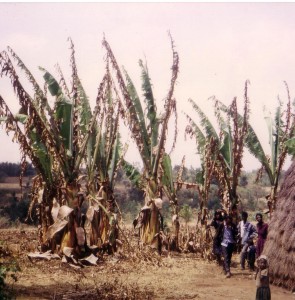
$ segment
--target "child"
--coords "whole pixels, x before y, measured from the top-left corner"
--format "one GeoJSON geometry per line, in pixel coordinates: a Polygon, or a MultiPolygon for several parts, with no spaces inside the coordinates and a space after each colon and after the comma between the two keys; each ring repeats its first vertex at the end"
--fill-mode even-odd
{"type": "Polygon", "coordinates": [[[270,300],[271,298],[271,294],[269,285],[268,266],[268,260],[266,256],[265,255],[261,255],[257,260],[257,271],[255,277],[257,289],[256,294],[256,300],[270,300]]]}

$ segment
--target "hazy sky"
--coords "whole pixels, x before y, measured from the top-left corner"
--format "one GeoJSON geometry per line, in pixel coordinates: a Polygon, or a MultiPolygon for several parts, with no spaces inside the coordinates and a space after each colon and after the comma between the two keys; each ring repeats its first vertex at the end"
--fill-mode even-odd
{"type": "MultiPolygon", "coordinates": [[[[104,33],[119,63],[124,66],[141,93],[139,59],[146,59],[160,112],[163,107],[163,100],[168,92],[171,73],[172,56],[169,38],[167,32],[170,31],[180,58],[180,71],[175,92],[178,109],[179,132],[177,146],[172,156],[173,164],[180,164],[183,155],[186,155],[186,166],[199,167],[199,160],[194,141],[188,140],[184,141],[184,129],[187,123],[183,111],[195,118],[188,101],[189,97],[195,100],[208,114],[212,115],[212,105],[207,99],[214,95],[228,105],[236,95],[240,109],[242,109],[245,80],[250,80],[249,92],[251,113],[250,121],[263,143],[266,152],[269,153],[267,129],[263,116],[263,104],[274,113],[279,95],[282,102],[287,100],[285,87],[283,81],[288,83],[292,99],[295,94],[295,4],[290,3],[61,3],[0,3],[0,51],[5,50],[7,46],[11,46],[42,85],[41,74],[37,67],[41,65],[55,74],[54,64],[59,63],[66,76],[70,74],[70,52],[67,38],[71,37],[75,45],[78,73],[93,105],[98,86],[102,78],[105,52],[101,45],[104,33]]],[[[0,128],[1,147],[0,152],[0,161],[19,162],[18,145],[12,143],[0,128]]],[[[14,110],[18,106],[7,81],[0,78],[0,93],[14,110]]],[[[246,153],[243,167],[247,170],[258,168],[259,164],[255,158],[246,153]]],[[[132,162],[140,161],[137,151],[131,145],[126,157],[132,162]]],[[[172,127],[169,132],[169,137],[174,136],[172,127]]]]}

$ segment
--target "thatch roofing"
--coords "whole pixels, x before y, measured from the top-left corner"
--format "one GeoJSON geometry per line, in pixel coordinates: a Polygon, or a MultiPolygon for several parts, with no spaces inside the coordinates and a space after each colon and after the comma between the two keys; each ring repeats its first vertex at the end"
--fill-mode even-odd
{"type": "Polygon", "coordinates": [[[263,254],[268,256],[270,264],[270,279],[273,284],[281,286],[295,292],[295,160],[286,173],[284,181],[278,194],[276,209],[269,223],[269,230],[267,240],[265,244],[263,254]]]}

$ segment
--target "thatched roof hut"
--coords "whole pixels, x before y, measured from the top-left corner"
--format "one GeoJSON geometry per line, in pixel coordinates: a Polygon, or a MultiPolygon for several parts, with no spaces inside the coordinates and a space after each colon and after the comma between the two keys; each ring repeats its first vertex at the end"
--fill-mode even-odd
{"type": "Polygon", "coordinates": [[[270,279],[273,284],[281,286],[295,292],[295,160],[293,163],[285,174],[285,178],[281,187],[278,197],[276,209],[269,223],[269,228],[268,237],[264,247],[263,254],[269,257],[270,265],[270,279]]]}

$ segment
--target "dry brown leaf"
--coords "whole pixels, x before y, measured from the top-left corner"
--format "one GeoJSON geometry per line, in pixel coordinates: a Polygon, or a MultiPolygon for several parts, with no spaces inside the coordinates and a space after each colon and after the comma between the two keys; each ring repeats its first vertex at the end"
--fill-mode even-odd
{"type": "Polygon", "coordinates": [[[74,210],[66,205],[64,205],[60,207],[58,214],[58,219],[63,219],[67,217],[67,216],[74,210]]]}
{"type": "Polygon", "coordinates": [[[60,259],[60,256],[56,254],[52,254],[51,251],[51,250],[48,251],[44,253],[36,252],[27,254],[30,259],[34,258],[39,259],[44,259],[48,260],[55,259],[60,259]]]}
{"type": "Polygon", "coordinates": [[[57,219],[57,221],[55,223],[50,226],[49,226],[48,230],[46,234],[47,239],[52,239],[56,233],[62,230],[68,223],[68,221],[66,220],[61,220],[57,219]]]}
{"type": "Polygon", "coordinates": [[[92,254],[91,255],[85,258],[79,260],[82,264],[89,265],[89,264],[92,265],[97,265],[98,258],[92,254]]]}

